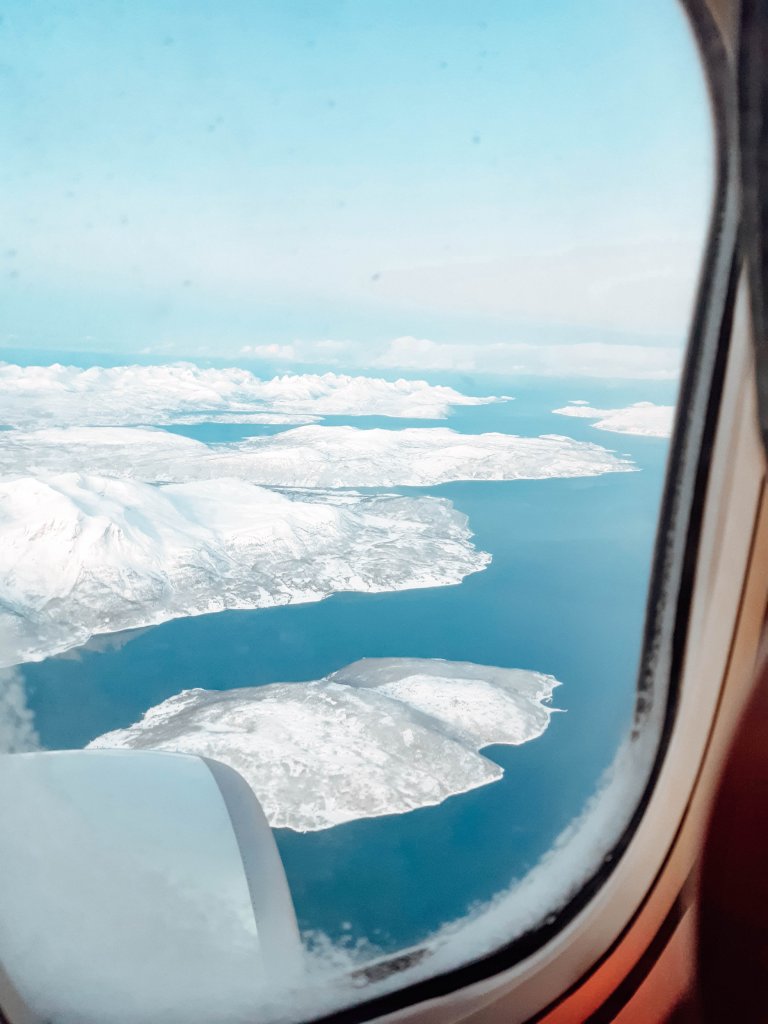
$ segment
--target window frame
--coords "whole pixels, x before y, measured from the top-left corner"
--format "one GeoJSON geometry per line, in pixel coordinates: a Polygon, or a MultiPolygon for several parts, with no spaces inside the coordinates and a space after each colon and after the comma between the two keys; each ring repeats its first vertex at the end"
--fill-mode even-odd
{"type": "MultiPolygon", "coordinates": [[[[657,717],[660,732],[657,749],[641,800],[631,820],[606,859],[565,906],[545,922],[495,952],[453,970],[313,1019],[313,1024],[356,1024],[394,1014],[394,1019],[439,1020],[442,1024],[473,1014],[503,998],[518,1000],[517,1012],[504,1019],[534,1022],[547,1017],[607,958],[643,910],[643,902],[619,908],[612,927],[598,937],[603,952],[586,963],[574,959],[570,989],[546,984],[560,944],[570,941],[607,887],[626,867],[626,856],[647,821],[647,813],[658,788],[683,707],[686,678],[686,655],[690,647],[691,628],[702,585],[699,561],[706,516],[712,511],[711,477],[718,445],[727,452],[734,431],[742,430],[743,421],[730,423],[731,435],[723,436],[719,414],[727,375],[730,379],[732,402],[745,366],[744,340],[738,352],[729,351],[737,291],[739,210],[736,95],[728,40],[721,32],[706,0],[680,0],[689,17],[710,91],[716,150],[716,177],[710,227],[679,397],[677,421],[669,458],[650,584],[634,725],[637,731],[657,717]],[[523,999],[522,987],[533,980],[534,993],[523,999]],[[538,999],[540,1006],[529,1014],[529,1005],[538,999]]],[[[680,821],[671,819],[658,856],[662,865],[678,833],[680,821]]],[[[699,725],[704,747],[710,738],[712,717],[699,725]]],[[[642,883],[648,893],[660,866],[654,865],[642,883]]],[[[737,575],[743,567],[736,563],[731,568],[737,575]]],[[[9,1023],[0,1008],[0,1022],[9,1023]]]]}
{"type": "MultiPolygon", "coordinates": [[[[650,581],[638,679],[634,732],[657,726],[658,742],[643,793],[631,820],[595,872],[557,913],[493,953],[435,976],[311,1020],[311,1024],[356,1024],[379,1019],[440,1020],[461,1019],[505,996],[505,1021],[535,1022],[546,1017],[610,956],[644,908],[627,901],[601,953],[585,963],[567,987],[537,986],[545,995],[536,1011],[520,1014],[523,965],[532,959],[551,960],[545,953],[586,913],[623,864],[624,856],[644,823],[667,759],[680,709],[695,598],[704,518],[717,496],[708,491],[725,382],[741,266],[739,241],[740,211],[738,152],[738,110],[733,37],[735,0],[678,0],[688,17],[708,90],[713,123],[715,180],[709,227],[678,397],[675,428],[669,454],[650,581]],[[512,1007],[508,997],[518,994],[518,1006],[512,1007]]],[[[656,840],[661,851],[658,865],[643,873],[642,886],[648,895],[680,829],[681,820],[672,817],[656,840]]],[[[743,357],[751,342],[747,325],[742,323],[741,365],[730,370],[733,378],[745,372],[743,357]]],[[[707,747],[713,716],[699,722],[703,748],[707,747]]],[[[743,426],[732,423],[727,444],[743,426]]],[[[691,765],[692,787],[698,774],[699,763],[691,765]]],[[[732,566],[736,575],[744,565],[732,566]]]]}

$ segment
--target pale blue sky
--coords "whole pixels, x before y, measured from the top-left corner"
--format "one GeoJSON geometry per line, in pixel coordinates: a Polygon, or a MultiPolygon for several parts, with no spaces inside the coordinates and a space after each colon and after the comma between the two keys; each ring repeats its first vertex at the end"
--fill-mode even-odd
{"type": "Polygon", "coordinates": [[[344,2],[272,0],[97,0],[7,0],[0,35],[0,345],[193,355],[273,354],[277,362],[386,363],[392,340],[407,335],[448,347],[444,361],[466,359],[466,346],[483,345],[490,360],[501,345],[600,342],[681,343],[711,192],[711,138],[704,88],[685,18],[674,0],[399,0],[344,2]]]}

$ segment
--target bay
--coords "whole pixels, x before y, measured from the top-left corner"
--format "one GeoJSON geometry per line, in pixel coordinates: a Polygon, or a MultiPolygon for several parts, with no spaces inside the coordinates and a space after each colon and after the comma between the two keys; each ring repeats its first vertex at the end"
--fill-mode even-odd
{"type": "MultiPolygon", "coordinates": [[[[588,799],[631,721],[646,594],[667,449],[666,441],[598,432],[587,421],[552,415],[551,410],[577,397],[608,409],[640,400],[671,402],[675,388],[664,382],[493,381],[451,381],[466,392],[515,394],[515,402],[457,409],[448,421],[329,417],[322,422],[370,427],[447,426],[462,432],[557,433],[601,444],[633,458],[641,472],[565,480],[455,483],[433,488],[402,488],[401,494],[439,494],[467,515],[478,546],[492,553],[492,565],[457,586],[377,595],[339,594],[319,603],[180,619],[132,634],[98,638],[92,646],[22,668],[41,743],[50,748],[80,747],[102,732],[132,724],[151,706],[188,687],[216,689],[315,679],[363,657],[428,657],[533,669],[553,674],[564,684],[555,691],[556,713],[542,738],[519,747],[489,747],[484,752],[504,767],[504,779],[431,808],[350,823],[316,833],[275,832],[303,930],[324,932],[337,941],[369,940],[386,951],[412,944],[524,875],[588,799]]],[[[243,424],[200,424],[172,429],[211,443],[287,429],[243,424]]]]}

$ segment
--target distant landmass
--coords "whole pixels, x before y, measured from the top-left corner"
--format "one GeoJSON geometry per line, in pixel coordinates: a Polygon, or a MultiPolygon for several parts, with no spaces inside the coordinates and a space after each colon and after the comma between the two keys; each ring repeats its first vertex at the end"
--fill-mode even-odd
{"type": "Polygon", "coordinates": [[[202,368],[190,363],[81,368],[59,365],[25,367],[0,362],[0,423],[22,428],[69,425],[164,424],[206,420],[212,415],[238,414],[258,423],[304,422],[322,415],[377,415],[394,417],[444,419],[453,407],[480,405],[507,400],[503,397],[476,397],[464,395],[452,388],[419,380],[395,380],[340,374],[287,374],[264,381],[247,370],[233,367],[222,369],[202,368]]]}
{"type": "Polygon", "coordinates": [[[597,420],[592,426],[601,430],[618,433],[665,438],[671,437],[674,420],[675,406],[659,405],[649,402],[638,402],[624,408],[612,409],[593,408],[584,400],[574,400],[564,407],[553,410],[554,414],[597,420]]]}
{"type": "Polygon", "coordinates": [[[29,431],[0,431],[0,474],[73,471],[139,479],[148,482],[177,482],[232,477],[267,486],[290,488],[323,488],[427,486],[462,480],[526,480],[596,476],[608,473],[635,471],[632,460],[620,457],[600,445],[554,434],[532,437],[498,433],[463,434],[447,428],[363,429],[352,426],[316,426],[292,428],[271,436],[259,436],[232,443],[208,444],[163,430],[120,427],[76,427],[29,431]]]}

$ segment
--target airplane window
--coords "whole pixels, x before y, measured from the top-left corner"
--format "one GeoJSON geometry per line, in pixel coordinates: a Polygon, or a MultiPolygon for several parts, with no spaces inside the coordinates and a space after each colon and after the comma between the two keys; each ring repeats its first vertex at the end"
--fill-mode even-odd
{"type": "MultiPolygon", "coordinates": [[[[227,815],[203,764],[233,768],[259,801],[277,846],[300,939],[300,971],[264,973],[255,985],[206,977],[205,1000],[183,1009],[186,1022],[316,1017],[480,958],[552,917],[607,853],[636,807],[656,734],[636,728],[637,677],[655,538],[678,389],[714,188],[713,136],[704,80],[684,10],[670,0],[577,3],[476,0],[171,3],[32,0],[7,7],[1,23],[0,180],[0,813],[24,823],[22,800],[67,823],[69,849],[96,857],[109,826],[97,765],[70,793],[53,752],[75,751],[94,767],[107,749],[116,800],[122,799],[121,770],[149,750],[194,755],[188,770],[138,758],[158,774],[157,793],[200,791],[200,806],[227,834],[209,860],[174,846],[146,789],[126,788],[132,813],[157,828],[158,872],[203,873],[205,901],[184,889],[190,925],[205,930],[218,880],[233,896],[232,943],[247,966],[254,933],[242,914],[256,861],[243,855],[249,885],[232,874],[243,810],[227,815]]],[[[143,995],[88,1003],[93,935],[80,946],[56,916],[73,993],[44,1005],[51,1020],[141,1021],[143,995]]],[[[17,954],[23,872],[0,889],[0,997],[28,967],[17,954]]],[[[102,890],[79,870],[83,906],[103,906],[102,890]]],[[[0,873],[22,853],[0,839],[0,873]]],[[[178,1020],[178,1006],[153,1006],[154,1020],[178,1020]]],[[[256,932],[269,945],[272,932],[253,908],[256,932]]],[[[130,838],[115,862],[131,873],[130,838]]],[[[39,991],[55,973],[41,955],[39,991]]],[[[37,852],[61,862],[63,842],[37,852]]],[[[203,983],[189,958],[189,991],[203,983]]],[[[156,956],[149,928],[141,955],[156,956]]],[[[229,920],[219,907],[216,942],[229,920]]]]}

